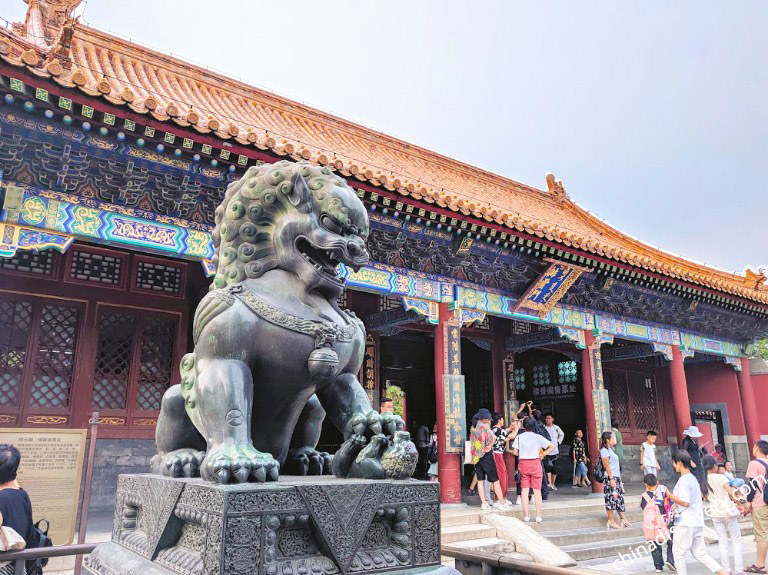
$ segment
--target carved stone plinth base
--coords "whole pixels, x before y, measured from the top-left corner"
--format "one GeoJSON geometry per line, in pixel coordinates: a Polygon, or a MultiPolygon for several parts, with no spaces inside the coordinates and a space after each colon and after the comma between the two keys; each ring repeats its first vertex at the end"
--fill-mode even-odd
{"type": "Polygon", "coordinates": [[[401,481],[345,480],[322,477],[286,477],[275,483],[219,486],[197,480],[171,479],[153,475],[123,475],[119,479],[111,542],[98,546],[84,562],[88,574],[201,575],[325,575],[387,572],[436,573],[447,575],[456,571],[440,567],[440,528],[437,484],[411,480],[401,481]]]}

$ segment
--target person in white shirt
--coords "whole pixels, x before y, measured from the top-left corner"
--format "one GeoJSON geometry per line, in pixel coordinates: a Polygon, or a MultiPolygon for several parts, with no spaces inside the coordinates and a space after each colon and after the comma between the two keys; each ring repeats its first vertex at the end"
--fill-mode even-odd
{"type": "Polygon", "coordinates": [[[554,424],[554,416],[548,413],[545,417],[545,427],[550,436],[552,442],[555,446],[554,455],[549,456],[552,471],[548,473],[548,485],[551,490],[557,490],[555,485],[556,479],[556,474],[554,471],[554,461],[559,453],[559,447],[564,438],[564,433],[560,427],[554,424]]]}
{"type": "Polygon", "coordinates": [[[523,422],[524,432],[518,434],[512,444],[513,452],[518,459],[521,485],[521,498],[524,514],[524,521],[530,521],[528,494],[530,489],[533,489],[536,512],[536,522],[542,522],[542,498],[541,489],[543,478],[543,468],[541,462],[555,447],[553,443],[547,440],[541,435],[535,433],[536,423],[533,417],[526,417],[523,422]]]}
{"type": "Polygon", "coordinates": [[[656,445],[657,433],[650,429],[647,433],[645,442],[641,444],[641,453],[640,464],[644,474],[652,474],[658,476],[658,472],[660,468],[656,455],[656,445]]]}
{"type": "Polygon", "coordinates": [[[673,553],[676,569],[679,575],[687,575],[686,556],[689,550],[693,557],[714,573],[718,575],[729,575],[729,571],[723,568],[717,561],[707,554],[704,536],[704,518],[702,496],[702,488],[696,476],[691,473],[691,455],[685,450],[679,449],[673,457],[673,463],[675,472],[682,474],[669,497],[676,506],[677,515],[674,526],[673,553]]]}
{"type": "Polygon", "coordinates": [[[727,570],[733,575],[743,575],[744,571],[741,534],[739,520],[741,513],[735,498],[735,489],[730,486],[727,478],[718,471],[718,461],[712,456],[706,456],[701,460],[706,479],[705,487],[707,488],[706,495],[708,503],[705,507],[705,514],[712,519],[713,527],[717,534],[720,551],[720,561],[727,570]]]}

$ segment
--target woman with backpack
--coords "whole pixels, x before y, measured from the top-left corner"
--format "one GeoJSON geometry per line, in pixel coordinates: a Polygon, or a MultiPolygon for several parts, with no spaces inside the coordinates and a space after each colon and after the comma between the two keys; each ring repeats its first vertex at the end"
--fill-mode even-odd
{"type": "Polygon", "coordinates": [[[702,465],[706,480],[704,484],[707,503],[704,513],[712,519],[713,527],[717,534],[720,551],[720,560],[724,567],[733,575],[742,575],[744,571],[741,534],[739,520],[741,511],[737,503],[735,490],[729,484],[728,478],[723,474],[719,473],[719,466],[717,460],[712,456],[705,456],[702,460],[702,465]]]}

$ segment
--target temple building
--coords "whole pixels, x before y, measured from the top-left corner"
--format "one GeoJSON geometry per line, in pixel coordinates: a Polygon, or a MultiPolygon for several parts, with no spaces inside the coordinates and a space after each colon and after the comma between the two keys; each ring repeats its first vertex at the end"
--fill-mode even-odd
{"type": "MultiPolygon", "coordinates": [[[[689,425],[699,425],[706,445],[722,444],[737,467],[744,470],[750,444],[768,432],[768,375],[751,376],[749,358],[755,340],[768,336],[768,286],[762,273],[733,274],[683,259],[621,233],[571,201],[561,181],[548,173],[540,190],[432,152],[84,25],[70,17],[79,0],[30,0],[25,21],[0,32],[0,426],[85,428],[94,411],[100,414],[94,504],[109,505],[117,473],[147,469],[162,393],[179,380],[178,361],[191,347],[191,318],[215,271],[211,263],[214,211],[228,186],[249,167],[288,158],[328,166],[347,180],[367,207],[371,224],[369,265],[358,272],[342,267],[347,287],[341,303],[363,318],[369,334],[361,380],[376,408],[381,397],[392,397],[412,433],[420,426],[438,424],[441,500],[455,503],[461,498],[462,456],[469,418],[480,406],[511,414],[521,401],[531,400],[544,412],[552,413],[569,440],[577,429],[584,430],[593,456],[599,431],[615,427],[622,433],[625,457],[636,459],[647,429],[658,430],[663,465],[689,425]]],[[[328,425],[321,446],[330,452],[340,445],[341,436],[328,425]]],[[[628,465],[634,479],[641,466],[628,465]]]]}

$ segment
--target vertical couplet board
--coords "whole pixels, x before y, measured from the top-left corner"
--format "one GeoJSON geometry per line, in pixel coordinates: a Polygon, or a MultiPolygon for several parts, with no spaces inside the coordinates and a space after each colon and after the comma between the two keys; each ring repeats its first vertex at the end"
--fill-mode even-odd
{"type": "Polygon", "coordinates": [[[590,367],[592,372],[594,387],[593,392],[593,401],[595,413],[596,431],[599,445],[601,435],[603,431],[611,430],[610,404],[607,390],[605,390],[601,356],[600,345],[598,344],[590,347],[590,367]]]}
{"type": "Polygon", "coordinates": [[[0,430],[0,443],[13,444],[20,450],[21,462],[17,479],[19,483],[28,493],[32,504],[34,521],[46,518],[50,524],[49,534],[55,545],[66,545],[72,543],[74,537],[81,482],[87,430],[81,429],[10,428],[0,430]]]}
{"type": "MultiPolygon", "coordinates": [[[[516,398],[516,388],[514,371],[515,367],[514,354],[509,354],[503,361],[504,403],[504,413],[506,427],[515,422],[517,411],[519,407],[519,403],[516,398]]],[[[507,451],[511,453],[511,441],[507,445],[507,451]]]]}
{"type": "Polygon", "coordinates": [[[446,428],[445,449],[446,453],[463,453],[467,434],[466,425],[465,380],[463,375],[456,375],[444,374],[443,379],[443,384],[445,407],[445,424],[446,428]]]}

